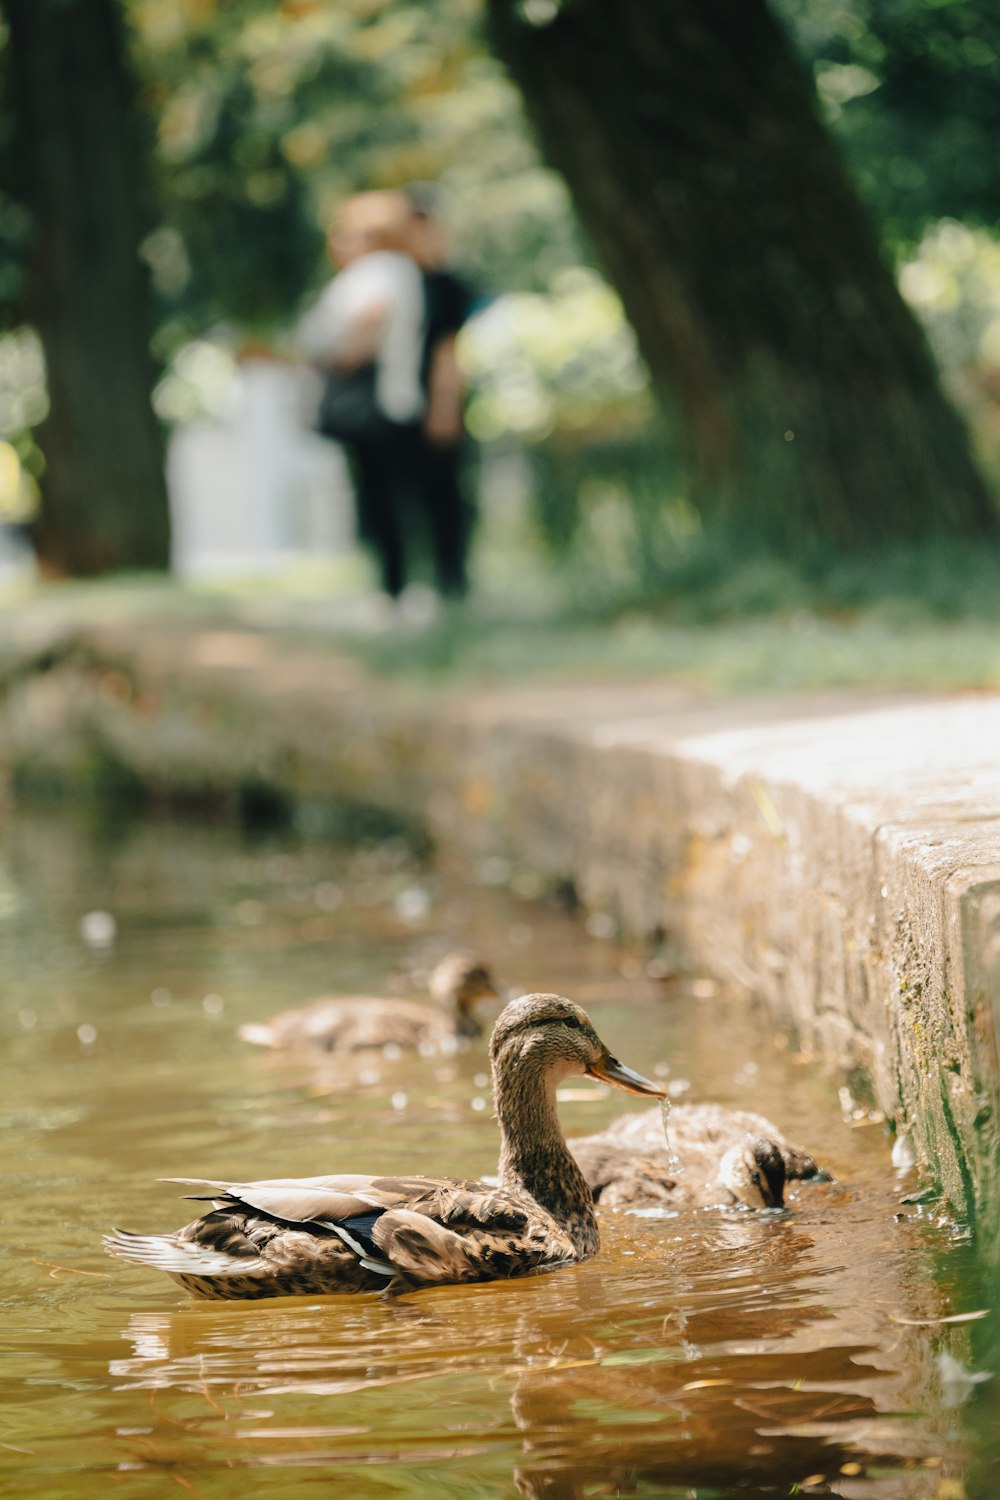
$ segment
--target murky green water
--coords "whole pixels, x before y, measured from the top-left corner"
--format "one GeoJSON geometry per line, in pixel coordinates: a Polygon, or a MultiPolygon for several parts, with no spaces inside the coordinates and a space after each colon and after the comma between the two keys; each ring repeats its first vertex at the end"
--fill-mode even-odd
{"type": "MultiPolygon", "coordinates": [[[[953,1392],[941,1390],[939,1354],[967,1360],[968,1325],[938,1321],[965,1307],[963,1254],[929,1215],[899,1206],[908,1184],[894,1174],[881,1128],[843,1123],[834,1087],[747,1008],[704,983],[668,988],[646,980],[638,963],[558,909],[489,883],[503,873],[494,862],[478,885],[417,866],[400,846],[353,852],[287,841],[245,843],[225,830],[142,825],[101,832],[49,816],[6,816],[0,870],[4,1266],[1,1469],[11,1493],[53,1496],[275,1495],[533,1497],[835,1494],[850,1497],[961,1496],[953,1392]],[[517,1283],[431,1290],[395,1300],[367,1297],[225,1305],[191,1303],[165,1278],[104,1259],[98,1237],[109,1226],[169,1230],[192,1216],[160,1176],[266,1177],[352,1170],[490,1172],[497,1159],[482,1047],[453,1059],[316,1070],[238,1043],[235,1025],[321,992],[382,989],[389,973],[404,977],[456,943],[478,949],[512,986],[561,990],[586,1005],[613,1051],[647,1073],[659,1064],[679,1094],[761,1108],[835,1170],[837,1184],[799,1187],[784,1218],[716,1213],[606,1218],[602,1257],[580,1267],[517,1283]]],[[[568,1134],[595,1130],[630,1101],[581,1082],[561,1108],[568,1134]]]]}

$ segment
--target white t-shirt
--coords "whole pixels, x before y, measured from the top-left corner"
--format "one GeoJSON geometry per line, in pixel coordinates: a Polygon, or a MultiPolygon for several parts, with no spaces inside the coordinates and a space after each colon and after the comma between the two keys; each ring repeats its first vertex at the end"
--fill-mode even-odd
{"type": "Polygon", "coordinates": [[[385,416],[399,423],[415,421],[422,413],[425,399],[420,377],[424,318],[425,314],[422,276],[415,262],[404,254],[392,251],[373,251],[357,259],[338,273],[300,323],[297,341],[304,355],[325,366],[336,360],[338,345],[355,319],[377,303],[386,309],[381,342],[376,357],[376,402],[385,416]]]}

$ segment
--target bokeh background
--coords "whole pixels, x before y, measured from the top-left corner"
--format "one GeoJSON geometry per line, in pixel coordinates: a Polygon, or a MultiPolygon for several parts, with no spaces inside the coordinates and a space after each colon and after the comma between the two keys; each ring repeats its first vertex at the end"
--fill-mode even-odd
{"type": "Polygon", "coordinates": [[[423,181],[438,183],[456,263],[477,289],[479,311],[462,336],[472,454],[466,481],[480,501],[477,592],[507,616],[714,619],[795,611],[841,618],[871,611],[992,621],[997,607],[997,488],[1000,483],[1000,88],[1000,16],[987,0],[779,0],[703,5],[559,0],[224,0],[4,0],[0,7],[0,503],[4,575],[82,576],[171,566],[185,579],[285,570],[312,559],[327,595],[364,593],[372,581],[352,539],[347,475],[338,451],[305,430],[289,376],[240,357],[254,340],[280,346],[329,273],[322,229],[346,193],[423,181]]]}

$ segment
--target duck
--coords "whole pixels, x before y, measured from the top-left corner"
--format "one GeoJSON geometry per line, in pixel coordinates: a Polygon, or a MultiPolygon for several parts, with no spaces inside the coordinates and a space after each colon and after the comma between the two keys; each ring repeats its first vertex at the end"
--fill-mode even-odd
{"type": "Polygon", "coordinates": [[[481,1000],[501,1000],[490,970],[481,960],[465,952],[453,952],[442,958],[432,973],[427,987],[441,1008],[403,999],[368,996],[325,996],[303,1006],[283,1011],[264,1022],[243,1024],[237,1029],[241,1040],[276,1050],[295,1049],[342,1055],[376,1049],[393,1053],[416,1052],[426,1055],[454,1051],[460,1040],[480,1037],[483,1029],[474,1009],[481,1000]]]}
{"type": "Polygon", "coordinates": [[[500,1014],[490,1040],[490,1061],[500,1145],[497,1185],[448,1177],[339,1175],[246,1182],[189,1178],[166,1179],[194,1190],[186,1196],[212,1206],[185,1227],[168,1234],[136,1234],[115,1228],[103,1241],[110,1256],[163,1271],[195,1297],[214,1300],[409,1290],[423,1286],[508,1279],[580,1262],[598,1253],[600,1241],[591,1189],[566,1144],[556,1109],[556,1086],[566,1077],[583,1073],[634,1094],[664,1097],[662,1088],[618,1061],[600,1039],[585,1011],[564,996],[536,993],[511,1001],[500,1014]]]}
{"type": "Polygon", "coordinates": [[[747,1136],[773,1143],[783,1159],[785,1180],[832,1181],[831,1175],[803,1148],[789,1141],[769,1119],[754,1112],[731,1108],[714,1103],[671,1106],[666,1116],[660,1106],[619,1117],[605,1131],[569,1143],[574,1150],[584,1144],[597,1143],[625,1147],[634,1152],[657,1154],[668,1148],[676,1164],[675,1169],[706,1179],[723,1153],[736,1146],[742,1146],[747,1136]]]}
{"type": "Polygon", "coordinates": [[[604,1208],[624,1209],[657,1206],[684,1208],[724,1206],[751,1209],[782,1209],[784,1205],[785,1163],[776,1141],[749,1134],[716,1156],[710,1169],[688,1173],[666,1149],[638,1152],[630,1147],[597,1138],[568,1143],[591,1189],[595,1200],[604,1208]]]}

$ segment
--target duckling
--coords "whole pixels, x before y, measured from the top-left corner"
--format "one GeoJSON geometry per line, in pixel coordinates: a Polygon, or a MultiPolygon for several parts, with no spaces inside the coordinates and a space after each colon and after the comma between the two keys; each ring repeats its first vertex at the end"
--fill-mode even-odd
{"type": "MultiPolygon", "coordinates": [[[[663,1151],[668,1133],[670,1150],[685,1168],[692,1167],[697,1171],[717,1160],[721,1152],[741,1143],[746,1135],[773,1142],[783,1159],[786,1180],[830,1181],[830,1175],[803,1148],[788,1141],[771,1121],[757,1113],[706,1103],[694,1105],[673,1105],[666,1117],[660,1107],[621,1116],[604,1131],[585,1140],[624,1146],[638,1152],[663,1151]]],[[[578,1141],[569,1143],[574,1150],[582,1143],[578,1141]]]]}
{"type": "Polygon", "coordinates": [[[620,1146],[598,1138],[568,1143],[593,1192],[594,1199],[604,1207],[627,1208],[661,1205],[675,1208],[741,1205],[751,1209],[784,1208],[785,1164],[776,1142],[749,1134],[714,1159],[713,1168],[703,1174],[680,1172],[677,1162],[663,1150],[639,1154],[629,1146],[620,1146]]]}
{"type": "Polygon", "coordinates": [[[431,1054],[454,1049],[456,1038],[475,1038],[483,1032],[473,1009],[481,999],[501,999],[486,965],[467,953],[451,953],[441,960],[430,977],[429,991],[445,1010],[403,999],[360,996],[322,997],[306,1005],[279,1013],[266,1022],[241,1024],[237,1033],[243,1040],[274,1049],[301,1049],[340,1054],[387,1048],[431,1054]]]}
{"type": "Polygon", "coordinates": [[[556,1112],[556,1087],[564,1077],[584,1073],[633,1093],[663,1097],[663,1089],[617,1061],[597,1035],[585,1011],[564,997],[535,993],[510,1002],[501,1013],[491,1037],[490,1056],[495,1104],[501,1139],[497,1187],[445,1177],[340,1175],[243,1183],[185,1178],[169,1179],[195,1188],[190,1197],[213,1204],[203,1216],[171,1234],[145,1235],[115,1230],[103,1240],[109,1255],[164,1271],[193,1295],[211,1300],[405,1289],[427,1285],[505,1279],[581,1261],[598,1253],[599,1237],[590,1188],[567,1147],[556,1112]]]}

